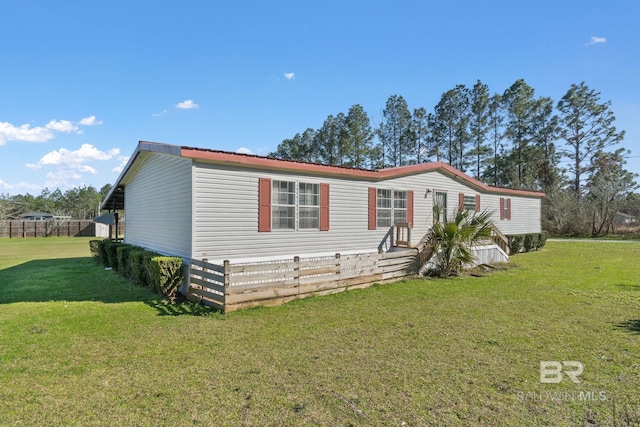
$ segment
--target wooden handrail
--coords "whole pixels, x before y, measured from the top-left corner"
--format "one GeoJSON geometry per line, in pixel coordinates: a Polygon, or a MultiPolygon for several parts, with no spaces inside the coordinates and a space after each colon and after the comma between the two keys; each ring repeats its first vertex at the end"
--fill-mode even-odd
{"type": "Polygon", "coordinates": [[[382,253],[387,252],[390,248],[394,246],[394,228],[395,227],[391,226],[383,238],[378,247],[378,253],[382,253]]]}
{"type": "Polygon", "coordinates": [[[405,222],[400,222],[395,224],[396,233],[395,240],[395,246],[409,248],[411,244],[411,227],[409,223],[405,222]]]}
{"type": "Polygon", "coordinates": [[[494,226],[492,229],[492,240],[508,255],[510,255],[508,240],[507,236],[502,233],[498,228],[494,226]]]}
{"type": "Polygon", "coordinates": [[[432,257],[435,251],[435,239],[436,237],[431,228],[422,238],[416,246],[417,251],[418,269],[418,273],[422,274],[427,263],[432,257]]]}

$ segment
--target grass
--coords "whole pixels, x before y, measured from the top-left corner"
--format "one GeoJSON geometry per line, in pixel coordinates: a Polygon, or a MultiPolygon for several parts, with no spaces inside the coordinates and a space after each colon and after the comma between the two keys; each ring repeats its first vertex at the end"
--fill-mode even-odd
{"type": "Polygon", "coordinates": [[[307,425],[311,426],[428,425],[625,426],[640,425],[640,244],[592,242],[549,242],[542,251],[512,257],[519,266],[483,277],[467,277],[443,280],[415,280],[293,302],[280,307],[251,309],[220,316],[189,305],[169,307],[148,292],[97,266],[89,257],[88,238],[49,238],[0,241],[0,425],[307,425]],[[540,384],[539,363],[544,360],[578,361],[585,365],[581,383],[540,384]]]}

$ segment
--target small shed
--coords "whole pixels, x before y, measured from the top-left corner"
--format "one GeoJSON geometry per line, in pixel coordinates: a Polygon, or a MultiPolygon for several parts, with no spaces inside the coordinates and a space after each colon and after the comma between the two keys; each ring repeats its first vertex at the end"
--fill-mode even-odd
{"type": "Polygon", "coordinates": [[[615,215],[613,220],[614,224],[634,224],[638,221],[637,220],[634,216],[621,212],[617,212],[615,215]]]}
{"type": "Polygon", "coordinates": [[[33,212],[29,212],[25,214],[20,217],[21,220],[37,220],[46,221],[51,220],[55,217],[52,214],[44,212],[39,212],[35,211],[33,212]]]}

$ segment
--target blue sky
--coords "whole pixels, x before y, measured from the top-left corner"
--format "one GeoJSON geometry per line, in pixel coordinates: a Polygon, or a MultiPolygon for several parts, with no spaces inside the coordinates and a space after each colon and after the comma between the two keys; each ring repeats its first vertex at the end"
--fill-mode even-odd
{"type": "MultiPolygon", "coordinates": [[[[66,190],[75,186],[112,184],[139,139],[231,151],[242,150],[265,156],[283,140],[309,127],[318,128],[329,114],[346,113],[352,104],[361,104],[376,124],[389,95],[402,94],[411,109],[423,106],[430,112],[444,92],[458,84],[473,85],[478,78],[499,94],[521,77],[536,90],[536,95],[560,99],[572,83],[584,82],[612,104],[617,127],[628,132],[623,145],[640,155],[640,33],[637,22],[640,6],[638,0],[594,1],[542,0],[534,3],[459,1],[438,2],[424,1],[237,1],[230,3],[203,1],[149,1],[3,0],[0,17],[0,194],[39,193],[44,188],[66,190]]],[[[629,158],[628,169],[640,174],[640,157],[629,158]]]]}

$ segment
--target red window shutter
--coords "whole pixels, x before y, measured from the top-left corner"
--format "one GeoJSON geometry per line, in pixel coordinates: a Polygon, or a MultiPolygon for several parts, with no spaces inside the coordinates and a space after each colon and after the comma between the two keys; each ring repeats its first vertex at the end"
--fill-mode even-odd
{"type": "Polygon", "coordinates": [[[480,199],[480,195],[476,195],[475,209],[477,213],[478,212],[481,210],[480,199]]]}
{"type": "Polygon", "coordinates": [[[512,199],[508,198],[506,200],[506,208],[507,212],[506,219],[511,220],[511,200],[512,199]]]}
{"type": "Polygon", "coordinates": [[[459,210],[464,210],[464,193],[459,193],[459,210]]]}
{"type": "Polygon", "coordinates": [[[322,184],[321,182],[320,187],[320,231],[329,231],[329,184],[322,184]]]}
{"type": "Polygon", "coordinates": [[[409,223],[410,227],[413,227],[414,215],[414,191],[408,189],[407,194],[407,222],[409,223]]]}
{"type": "Polygon", "coordinates": [[[376,206],[377,208],[376,199],[376,187],[369,187],[368,192],[368,230],[375,230],[377,225],[376,206]]]}
{"type": "Polygon", "coordinates": [[[504,198],[500,198],[500,220],[504,220],[505,219],[504,210],[504,198]]]}
{"type": "Polygon", "coordinates": [[[258,221],[258,232],[271,232],[271,194],[272,188],[271,179],[263,178],[259,178],[259,208],[258,212],[259,216],[258,221]]]}

